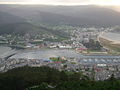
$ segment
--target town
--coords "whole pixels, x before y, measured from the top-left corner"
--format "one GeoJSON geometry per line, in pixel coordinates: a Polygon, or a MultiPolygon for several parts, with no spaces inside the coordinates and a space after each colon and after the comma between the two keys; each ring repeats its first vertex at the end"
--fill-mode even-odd
{"type": "MultiPolygon", "coordinates": [[[[89,28],[73,27],[68,26],[70,27],[66,28],[60,28],[61,31],[61,29],[66,30],[63,32],[67,32],[69,35],[69,37],[67,38],[63,38],[55,36],[51,34],[52,35],[45,33],[47,34],[31,34],[33,35],[29,34],[22,35],[18,34],[4,34],[0,36],[0,45],[14,46],[18,47],[16,46],[23,48],[33,49],[46,48],[55,48],[70,49],[85,50],[89,49],[91,51],[102,51],[102,50],[104,51],[98,40],[98,37],[101,32],[106,31],[110,31],[114,29],[114,27],[112,28],[97,28],[93,27],[89,28]]],[[[59,31],[59,28],[58,29],[59,31]]]]}
{"type": "Polygon", "coordinates": [[[78,59],[73,58],[57,57],[52,57],[48,60],[40,59],[28,59],[20,58],[22,59],[11,58],[4,62],[1,62],[0,65],[1,66],[0,69],[1,72],[6,72],[6,71],[14,68],[26,66],[37,67],[46,66],[57,69],[60,71],[63,71],[61,70],[68,72],[80,72],[89,77],[92,79],[97,80],[105,80],[109,78],[114,74],[115,78],[119,78],[120,76],[120,56],[101,56],[101,58],[98,56],[84,56],[78,59]]]}
{"type": "Polygon", "coordinates": [[[94,28],[96,27],[88,28],[76,28],[78,29],[71,27],[76,30],[66,30],[67,34],[68,32],[70,36],[70,38],[60,40],[62,41],[57,40],[57,37],[50,35],[32,35],[32,36],[28,34],[24,36],[16,35],[4,35],[0,36],[0,41],[1,45],[4,45],[9,46],[13,48],[21,48],[27,50],[31,50],[48,49],[73,50],[79,54],[80,54],[84,55],[79,57],[79,58],[72,56],[74,57],[63,57],[65,56],[59,57],[51,57],[47,59],[43,58],[36,59],[22,58],[12,58],[17,52],[10,53],[10,55],[4,56],[0,59],[0,70],[1,72],[5,72],[9,70],[17,67],[28,66],[35,67],[48,66],[52,68],[59,69],[57,70],[63,71],[61,70],[72,72],[80,72],[89,77],[96,80],[105,80],[109,78],[113,73],[116,78],[120,77],[120,56],[118,55],[111,55],[108,49],[104,48],[100,43],[98,39],[99,34],[104,31],[105,32],[113,30],[115,28],[94,28]],[[49,39],[49,40],[46,39],[50,38],[49,39]]]}

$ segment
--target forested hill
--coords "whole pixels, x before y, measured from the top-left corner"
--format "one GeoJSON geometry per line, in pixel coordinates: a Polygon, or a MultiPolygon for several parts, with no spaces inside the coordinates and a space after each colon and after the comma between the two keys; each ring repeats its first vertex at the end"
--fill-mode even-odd
{"type": "Polygon", "coordinates": [[[26,66],[24,67],[16,68],[3,73],[0,73],[0,90],[120,90],[120,80],[114,78],[114,75],[109,78],[108,80],[104,81],[96,81],[92,80],[85,76],[81,73],[71,72],[73,73],[66,71],[58,71],[58,70],[47,67],[30,67],[26,66]]]}

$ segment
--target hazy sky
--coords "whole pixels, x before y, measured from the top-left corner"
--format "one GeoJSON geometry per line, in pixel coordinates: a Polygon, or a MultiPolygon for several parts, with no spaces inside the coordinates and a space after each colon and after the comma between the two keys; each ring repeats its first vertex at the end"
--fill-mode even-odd
{"type": "Polygon", "coordinates": [[[47,4],[62,5],[87,5],[91,4],[100,5],[120,5],[120,0],[0,0],[0,3],[5,3],[9,4],[14,3],[14,4],[16,3],[19,4],[17,3],[22,4],[47,4]]]}

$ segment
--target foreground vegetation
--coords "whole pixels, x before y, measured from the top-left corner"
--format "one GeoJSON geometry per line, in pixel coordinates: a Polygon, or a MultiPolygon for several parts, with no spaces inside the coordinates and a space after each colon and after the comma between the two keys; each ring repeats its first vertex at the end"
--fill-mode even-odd
{"type": "Polygon", "coordinates": [[[70,74],[68,74],[64,71],[59,71],[55,69],[52,69],[48,67],[30,67],[27,66],[23,67],[10,70],[4,73],[0,73],[0,90],[120,90],[120,80],[115,79],[113,75],[109,80],[103,81],[97,81],[91,80],[87,77],[83,75],[80,73],[76,73],[74,72],[70,74]]]}

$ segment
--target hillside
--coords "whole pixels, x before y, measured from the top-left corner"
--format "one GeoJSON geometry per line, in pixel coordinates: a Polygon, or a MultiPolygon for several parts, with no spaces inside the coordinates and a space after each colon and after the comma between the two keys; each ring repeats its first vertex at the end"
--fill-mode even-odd
{"type": "Polygon", "coordinates": [[[37,6],[31,5],[3,5],[0,6],[0,11],[3,11],[20,17],[29,20],[27,21],[38,22],[58,25],[61,24],[68,24],[78,26],[76,25],[89,26],[110,26],[119,25],[120,23],[120,13],[111,9],[105,7],[95,6],[49,6],[35,5],[37,6]]]}
{"type": "Polygon", "coordinates": [[[20,22],[24,22],[26,20],[24,19],[23,19],[17,16],[10,14],[9,13],[0,11],[0,26],[7,24],[16,23],[20,22]]]}
{"type": "Polygon", "coordinates": [[[45,33],[49,35],[50,34],[51,34],[58,37],[65,37],[69,35],[63,31],[65,30],[53,30],[47,27],[47,25],[63,25],[65,24],[73,26],[84,26],[82,27],[91,26],[100,26],[98,27],[105,26],[103,27],[111,26],[120,25],[120,13],[111,9],[105,8],[106,7],[94,6],[53,6],[35,5],[0,5],[0,34],[9,34],[13,33],[17,34],[21,34],[23,35],[27,33],[32,34],[41,34],[45,33]],[[39,25],[39,23],[46,24],[46,26],[44,27],[39,25]]]}
{"type": "Polygon", "coordinates": [[[28,33],[33,35],[36,34],[44,34],[53,35],[59,37],[66,37],[69,35],[61,31],[57,31],[50,29],[49,29],[46,27],[37,26],[30,23],[24,18],[14,15],[11,14],[7,12],[0,11],[0,34],[14,34],[12,33],[17,34],[19,34],[24,35],[28,33]]]}
{"type": "Polygon", "coordinates": [[[51,34],[58,37],[66,37],[69,35],[67,33],[60,31],[49,29],[45,27],[38,26],[31,24],[27,22],[20,22],[22,23],[18,23],[6,24],[0,27],[0,34],[18,34],[23,35],[28,34],[32,35],[41,34],[46,34],[51,35],[51,34]]]}

